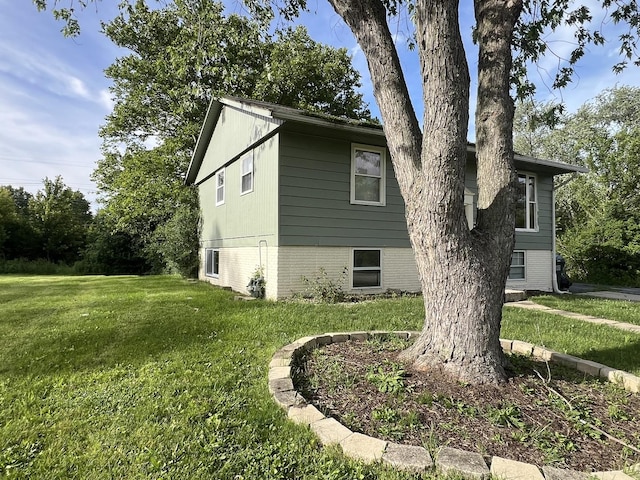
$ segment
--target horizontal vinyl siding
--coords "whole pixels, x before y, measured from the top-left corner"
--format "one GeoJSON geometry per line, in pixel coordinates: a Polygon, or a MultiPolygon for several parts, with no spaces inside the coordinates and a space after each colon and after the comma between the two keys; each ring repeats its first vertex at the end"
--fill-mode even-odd
{"type": "Polygon", "coordinates": [[[553,269],[552,260],[552,255],[551,251],[535,250],[527,250],[525,253],[525,280],[507,280],[507,288],[527,290],[553,291],[552,280],[553,269]]]}
{"type": "Polygon", "coordinates": [[[383,284],[386,289],[400,290],[404,291],[415,292],[421,291],[421,287],[413,250],[410,248],[389,248],[383,250],[383,284]]]}
{"type": "Polygon", "coordinates": [[[551,250],[553,229],[552,221],[553,195],[553,184],[552,177],[540,175],[537,175],[537,198],[538,224],[539,228],[537,232],[516,231],[516,243],[515,250],[551,250]]]}
{"type": "Polygon", "coordinates": [[[281,135],[280,152],[279,245],[323,246],[345,246],[358,245],[362,247],[409,247],[403,203],[388,154],[386,158],[386,206],[351,205],[350,201],[351,141],[344,139],[325,138],[290,132],[281,135]]]}

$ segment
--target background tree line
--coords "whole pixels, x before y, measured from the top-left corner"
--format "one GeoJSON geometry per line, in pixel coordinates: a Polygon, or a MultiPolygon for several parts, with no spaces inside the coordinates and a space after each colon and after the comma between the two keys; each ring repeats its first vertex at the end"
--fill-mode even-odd
{"type": "Polygon", "coordinates": [[[88,233],[93,219],[89,203],[79,191],[74,191],[65,185],[60,176],[53,180],[44,178],[43,189],[33,195],[22,188],[7,186],[0,187],[0,260],[4,266],[3,270],[11,269],[5,262],[10,261],[43,261],[55,264],[72,264],[79,259],[86,245],[88,233]]]}

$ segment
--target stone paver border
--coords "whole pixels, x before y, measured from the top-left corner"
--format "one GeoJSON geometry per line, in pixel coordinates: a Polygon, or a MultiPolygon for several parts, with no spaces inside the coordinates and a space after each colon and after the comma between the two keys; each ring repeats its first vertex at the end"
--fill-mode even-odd
{"type": "MultiPolygon", "coordinates": [[[[308,426],[319,438],[322,445],[339,444],[346,455],[365,462],[383,462],[396,468],[413,472],[422,472],[436,469],[442,472],[458,472],[466,478],[487,479],[493,474],[504,480],[529,479],[553,480],[560,478],[594,478],[624,480],[635,480],[621,471],[601,472],[587,474],[579,472],[545,467],[541,470],[532,465],[493,456],[491,464],[487,465],[480,454],[447,447],[439,449],[435,461],[424,447],[397,444],[354,432],[332,418],[328,418],[314,406],[308,403],[300,393],[295,390],[291,376],[291,368],[302,355],[320,346],[347,341],[361,341],[392,336],[407,339],[417,336],[420,332],[406,331],[362,331],[329,333],[301,338],[277,351],[269,364],[268,385],[275,402],[283,408],[291,421],[308,426]]],[[[519,353],[570,366],[593,376],[597,376],[620,385],[628,392],[640,393],[640,378],[626,372],[517,340],[500,339],[501,345],[505,353],[519,353]]]]}

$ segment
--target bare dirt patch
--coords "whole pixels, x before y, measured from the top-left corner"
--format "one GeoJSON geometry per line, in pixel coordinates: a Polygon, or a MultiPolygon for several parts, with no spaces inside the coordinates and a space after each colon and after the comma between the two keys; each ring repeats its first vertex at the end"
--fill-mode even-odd
{"type": "Polygon", "coordinates": [[[480,453],[486,457],[498,456],[542,466],[547,465],[587,472],[620,469],[640,462],[640,395],[628,393],[619,387],[565,367],[546,363],[519,356],[510,356],[512,364],[509,381],[501,386],[473,386],[454,382],[435,369],[427,372],[415,371],[397,360],[398,352],[407,346],[406,342],[394,339],[385,341],[349,342],[332,344],[313,351],[302,360],[293,378],[296,386],[308,400],[327,415],[334,417],[352,430],[397,443],[425,446],[433,454],[438,447],[445,445],[480,453]]]}

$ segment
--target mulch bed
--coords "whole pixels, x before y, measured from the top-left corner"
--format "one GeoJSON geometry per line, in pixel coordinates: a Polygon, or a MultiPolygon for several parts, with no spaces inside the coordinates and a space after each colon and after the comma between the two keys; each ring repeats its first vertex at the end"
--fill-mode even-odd
{"type": "Polygon", "coordinates": [[[439,446],[449,446],[483,454],[487,458],[498,456],[542,466],[547,465],[587,472],[613,470],[640,462],[640,453],[609,438],[608,434],[635,448],[640,448],[640,395],[628,393],[616,386],[561,366],[549,365],[522,357],[511,357],[513,370],[507,383],[499,386],[471,386],[452,381],[437,370],[423,372],[399,363],[396,355],[408,344],[397,341],[377,342],[338,342],[314,351],[304,359],[294,377],[297,388],[302,391],[306,398],[327,415],[334,417],[354,431],[397,443],[425,446],[433,455],[439,446]],[[597,429],[586,426],[584,422],[594,425],[597,429]]]}

